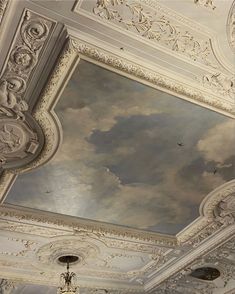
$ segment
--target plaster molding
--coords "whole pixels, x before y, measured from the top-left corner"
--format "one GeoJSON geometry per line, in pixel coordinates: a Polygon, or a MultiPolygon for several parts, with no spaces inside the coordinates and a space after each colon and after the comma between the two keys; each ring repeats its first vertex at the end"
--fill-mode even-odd
{"type": "Polygon", "coordinates": [[[215,4],[215,0],[194,0],[194,3],[200,6],[202,6],[209,9],[215,10],[216,8],[215,4]]]}
{"type": "Polygon", "coordinates": [[[215,249],[228,240],[235,234],[235,225],[231,226],[223,229],[222,231],[218,232],[203,242],[196,248],[189,247],[189,251],[183,256],[179,259],[170,267],[166,269],[163,273],[156,275],[150,280],[146,283],[145,288],[147,291],[151,291],[168,279],[177,275],[179,272],[184,273],[187,268],[194,262],[201,258],[210,252],[215,249]]]}
{"type": "Polygon", "coordinates": [[[1,153],[0,160],[0,168],[1,172],[0,181],[0,201],[2,201],[14,180],[19,172],[14,170],[26,165],[34,160],[37,156],[43,143],[43,135],[39,126],[28,111],[28,104],[24,99],[24,95],[35,68],[39,61],[41,55],[53,30],[54,22],[42,17],[35,13],[25,9],[22,17],[21,22],[8,56],[4,70],[1,74],[0,81],[0,149],[1,153]]]}
{"type": "MultiPolygon", "coordinates": [[[[165,11],[169,9],[162,7],[161,11],[155,7],[162,5],[156,4],[152,5],[152,1],[146,0],[131,2],[127,0],[113,1],[106,0],[104,1],[97,0],[96,3],[93,7],[93,14],[104,22],[110,22],[118,28],[120,27],[126,30],[131,34],[136,34],[152,42],[156,45],[160,45],[173,52],[191,60],[213,68],[218,68],[218,62],[214,55],[211,46],[210,38],[195,33],[191,23],[190,28],[182,26],[173,15],[166,17],[165,11]]],[[[78,8],[76,10],[78,13],[78,8]]]]}
{"type": "Polygon", "coordinates": [[[232,105],[224,100],[199,90],[191,86],[186,85],[168,77],[139,65],[133,62],[128,61],[102,49],[93,46],[76,38],[70,37],[67,41],[58,61],[45,89],[40,97],[32,115],[35,122],[39,125],[44,137],[44,144],[41,151],[34,160],[20,168],[12,169],[3,176],[9,180],[0,183],[3,187],[1,196],[3,200],[10,184],[14,180],[12,174],[17,175],[35,168],[49,161],[55,154],[61,142],[62,132],[60,123],[53,109],[73,71],[77,65],[81,57],[91,59],[91,61],[97,63],[110,69],[140,81],[149,85],[200,105],[219,110],[232,116],[232,105]]]}
{"type": "Polygon", "coordinates": [[[218,94],[228,96],[232,99],[234,98],[235,94],[235,76],[227,76],[223,74],[220,72],[214,72],[216,73],[206,74],[204,75],[202,79],[203,85],[209,89],[213,91],[216,91],[218,94]]]}
{"type": "Polygon", "coordinates": [[[212,107],[215,109],[220,109],[228,113],[233,113],[233,106],[229,103],[221,99],[205,92],[197,89],[192,86],[180,83],[174,79],[164,76],[164,75],[148,69],[135,63],[128,61],[125,59],[117,56],[99,48],[95,48],[89,44],[75,38],[71,38],[71,46],[73,46],[78,53],[100,63],[100,65],[104,64],[117,71],[122,74],[128,74],[131,78],[138,79],[143,82],[147,82],[149,85],[154,86],[161,90],[169,92],[173,94],[186,100],[191,101],[197,104],[202,104],[208,107],[212,107]]]}
{"type": "Polygon", "coordinates": [[[8,294],[12,293],[12,290],[16,289],[16,286],[14,282],[9,280],[3,279],[1,280],[0,281],[0,293],[3,294],[8,294]]]}
{"type": "MultiPolygon", "coordinates": [[[[104,246],[113,250],[125,250],[125,256],[119,252],[117,256],[124,258],[131,258],[127,252],[132,251],[133,257],[137,258],[136,252],[141,252],[148,255],[152,261],[145,267],[137,270],[124,273],[112,272],[114,269],[108,265],[109,259],[102,261],[101,265],[107,263],[106,271],[99,271],[99,278],[104,279],[117,280],[121,280],[127,284],[130,279],[137,284],[144,286],[148,291],[183,269],[187,268],[191,264],[228,239],[235,233],[235,224],[232,222],[221,222],[221,218],[234,217],[234,180],[223,185],[208,195],[202,204],[200,210],[203,218],[210,219],[210,224],[217,224],[210,232],[209,236],[203,237],[201,234],[204,229],[199,229],[200,238],[191,235],[186,237],[186,242],[182,242],[183,238],[177,237],[181,249],[184,249],[177,255],[175,255],[178,250],[174,242],[177,240],[166,236],[165,241],[163,235],[159,238],[158,234],[138,231],[133,229],[127,229],[116,226],[77,219],[70,217],[56,215],[35,210],[25,209],[19,210],[13,206],[5,207],[0,207],[1,227],[2,231],[9,231],[17,233],[54,238],[51,242],[47,243],[37,251],[41,262],[52,264],[61,252],[77,254],[82,256],[85,263],[94,253],[99,255],[100,249],[104,246]],[[48,229],[51,234],[46,235],[43,231],[48,229]],[[55,233],[55,231],[60,232],[60,235],[55,233]]],[[[26,248],[20,249],[11,257],[21,254],[27,254],[28,250],[36,252],[34,248],[35,244],[31,245],[26,248]]],[[[81,274],[90,277],[97,277],[97,270],[92,271],[82,267],[81,274]]],[[[199,227],[196,221],[186,229],[186,233],[192,229],[195,233],[195,222],[198,230],[199,227]]],[[[11,265],[6,265],[6,261],[1,261],[2,266],[6,269],[11,265]]],[[[41,276],[40,281],[46,282],[49,272],[45,277],[41,276]]],[[[22,238],[16,238],[12,236],[13,240],[26,239],[22,238]]],[[[40,271],[40,266],[36,264],[36,268],[40,271]]],[[[225,254],[223,249],[221,254],[225,254]]],[[[229,271],[229,266],[225,268],[229,271]]],[[[185,235],[185,231],[181,234],[185,235]]]]}
{"type": "Polygon", "coordinates": [[[9,0],[0,0],[0,25],[1,25],[3,17],[5,13],[9,0]]]}
{"type": "Polygon", "coordinates": [[[210,252],[197,259],[185,268],[174,275],[170,278],[165,281],[156,288],[153,293],[161,293],[161,290],[164,289],[165,293],[171,293],[175,291],[180,294],[183,289],[185,293],[191,293],[196,294],[198,293],[213,294],[215,289],[220,288],[222,292],[226,291],[226,287],[230,280],[235,280],[235,265],[234,260],[230,258],[231,254],[234,254],[234,239],[229,238],[229,240],[223,243],[219,246],[215,246],[210,252]],[[191,277],[190,275],[194,269],[207,266],[211,266],[218,269],[222,275],[216,279],[221,281],[220,286],[212,281],[205,281],[191,277]]]}
{"type": "MultiPolygon", "coordinates": [[[[126,246],[121,242],[123,238],[130,242],[139,241],[144,243],[140,244],[136,244],[136,249],[141,251],[142,249],[149,252],[154,244],[154,246],[158,245],[173,248],[176,246],[177,242],[175,237],[156,233],[127,228],[120,226],[98,222],[82,219],[38,211],[39,210],[24,209],[12,206],[0,206],[0,217],[6,221],[19,223],[24,222],[24,224],[31,224],[35,229],[34,233],[37,234],[37,230],[36,226],[40,227],[41,226],[57,229],[63,236],[63,231],[68,232],[75,235],[96,237],[97,238],[105,237],[109,238],[116,237],[108,241],[107,246],[118,248],[130,248],[135,245],[128,243],[126,246]]],[[[9,222],[9,227],[16,231],[21,232],[21,227],[14,226],[9,222]]],[[[6,229],[8,224],[4,224],[6,229]]]]}
{"type": "Polygon", "coordinates": [[[202,202],[200,206],[200,217],[187,227],[180,232],[177,236],[178,241],[182,244],[188,245],[192,245],[196,247],[208,237],[217,231],[220,231],[229,226],[235,224],[235,210],[234,206],[235,196],[235,179],[222,185],[208,194],[208,195],[202,202]]]}
{"type": "Polygon", "coordinates": [[[12,256],[19,257],[26,257],[29,252],[31,251],[35,251],[35,247],[34,249],[33,247],[38,244],[37,242],[30,240],[18,238],[10,237],[8,237],[7,240],[15,243],[19,243],[22,244],[22,248],[20,249],[16,252],[7,252],[9,251],[0,252],[0,255],[12,256]]]}
{"type": "Polygon", "coordinates": [[[229,44],[234,54],[235,54],[235,2],[234,0],[230,9],[227,21],[227,36],[229,44]]]}

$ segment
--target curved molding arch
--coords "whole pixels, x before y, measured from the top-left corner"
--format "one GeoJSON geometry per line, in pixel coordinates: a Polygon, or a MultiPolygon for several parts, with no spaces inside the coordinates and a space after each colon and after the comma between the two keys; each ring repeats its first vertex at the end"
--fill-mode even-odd
{"type": "Polygon", "coordinates": [[[222,185],[211,192],[204,199],[201,204],[199,209],[200,215],[197,219],[179,233],[177,234],[177,238],[179,243],[187,245],[192,245],[196,247],[207,238],[216,232],[218,232],[232,225],[235,229],[235,179],[222,185]]]}
{"type": "Polygon", "coordinates": [[[215,216],[214,211],[220,202],[225,200],[228,196],[234,196],[234,200],[235,198],[235,179],[225,183],[214,190],[205,197],[202,202],[199,209],[201,217],[202,216],[204,216],[208,218],[215,218],[215,216]]]}
{"type": "Polygon", "coordinates": [[[227,34],[228,42],[234,54],[235,54],[235,2],[234,0],[230,9],[227,21],[227,34]]]}

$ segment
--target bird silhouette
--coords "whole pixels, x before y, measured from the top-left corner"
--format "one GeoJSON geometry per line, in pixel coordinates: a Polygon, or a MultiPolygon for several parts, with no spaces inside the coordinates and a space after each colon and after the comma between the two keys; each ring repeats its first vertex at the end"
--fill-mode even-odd
{"type": "Polygon", "coordinates": [[[177,144],[178,146],[183,147],[185,145],[181,142],[178,142],[177,144]]]}

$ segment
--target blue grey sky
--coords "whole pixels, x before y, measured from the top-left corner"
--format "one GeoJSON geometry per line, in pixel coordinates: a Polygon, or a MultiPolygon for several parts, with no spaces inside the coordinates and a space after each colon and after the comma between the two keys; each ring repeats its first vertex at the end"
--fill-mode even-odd
{"type": "Polygon", "coordinates": [[[81,61],[68,84],[56,108],[57,113],[62,123],[64,134],[64,141],[57,155],[49,164],[28,174],[20,176],[7,197],[7,202],[19,205],[65,214],[165,233],[175,234],[182,229],[197,217],[200,203],[205,196],[215,188],[234,177],[235,153],[235,126],[233,120],[219,114],[126,78],[85,61],[81,61]],[[176,144],[183,142],[183,147],[176,144]]]}

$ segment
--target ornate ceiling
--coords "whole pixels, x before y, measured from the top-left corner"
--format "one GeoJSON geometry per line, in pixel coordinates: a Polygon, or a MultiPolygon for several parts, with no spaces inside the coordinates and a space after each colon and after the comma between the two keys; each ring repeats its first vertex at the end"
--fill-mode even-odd
{"type": "Polygon", "coordinates": [[[0,201],[0,293],[56,293],[60,274],[64,269],[57,259],[63,255],[77,255],[80,261],[73,265],[82,293],[112,294],[139,293],[186,293],[235,294],[235,170],[234,166],[235,126],[234,120],[235,104],[234,49],[235,29],[234,2],[230,0],[179,0],[175,1],[127,0],[8,1],[0,0],[0,201]]]}

